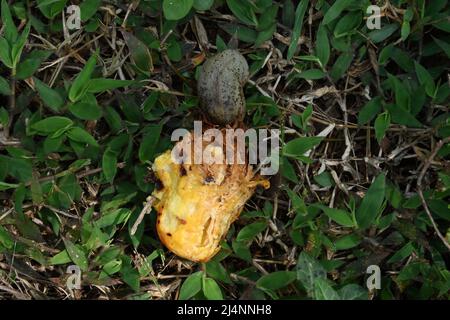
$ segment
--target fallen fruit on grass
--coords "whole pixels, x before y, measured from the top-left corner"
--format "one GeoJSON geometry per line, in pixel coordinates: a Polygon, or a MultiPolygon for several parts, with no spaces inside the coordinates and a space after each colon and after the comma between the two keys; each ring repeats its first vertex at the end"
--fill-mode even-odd
{"type": "MultiPolygon", "coordinates": [[[[179,256],[197,262],[206,262],[220,250],[220,241],[227,233],[231,225],[239,216],[246,202],[253,194],[258,185],[268,189],[270,183],[254,173],[253,167],[246,163],[242,164],[235,163],[231,164],[219,163],[205,164],[195,164],[191,161],[180,163],[174,160],[173,154],[181,148],[183,141],[179,141],[175,146],[173,152],[169,150],[155,159],[153,170],[157,179],[156,188],[152,195],[154,199],[153,205],[157,212],[157,232],[164,245],[170,250],[179,256]]],[[[215,155],[226,155],[226,148],[231,148],[237,160],[237,149],[232,146],[223,146],[210,149],[215,155]]],[[[203,151],[212,142],[203,140],[203,151]]],[[[193,139],[193,134],[187,139],[193,139]]]]}

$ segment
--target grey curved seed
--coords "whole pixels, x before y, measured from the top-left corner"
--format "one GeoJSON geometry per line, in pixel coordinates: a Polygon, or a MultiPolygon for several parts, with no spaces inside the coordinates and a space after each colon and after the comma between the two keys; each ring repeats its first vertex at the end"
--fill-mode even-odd
{"type": "Polygon", "coordinates": [[[244,57],[236,50],[226,50],[210,58],[204,63],[200,72],[197,86],[201,107],[215,123],[223,125],[229,124],[242,118],[245,110],[245,99],[243,91],[243,87],[249,76],[249,67],[244,57]]]}

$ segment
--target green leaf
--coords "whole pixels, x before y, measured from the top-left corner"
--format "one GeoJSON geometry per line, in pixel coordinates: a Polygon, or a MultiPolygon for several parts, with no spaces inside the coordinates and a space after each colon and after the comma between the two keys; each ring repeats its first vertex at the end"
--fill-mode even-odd
{"type": "Polygon", "coordinates": [[[73,243],[68,239],[63,239],[67,252],[72,261],[82,269],[80,270],[87,271],[88,267],[88,261],[85,253],[81,247],[73,243]]]}
{"type": "Polygon", "coordinates": [[[375,219],[380,213],[385,196],[385,186],[386,186],[384,174],[379,174],[367,191],[363,199],[361,204],[356,212],[356,218],[359,228],[365,229],[371,226],[375,219]]]}
{"type": "Polygon", "coordinates": [[[308,80],[314,80],[321,79],[325,77],[325,73],[321,70],[317,69],[311,69],[307,70],[295,75],[295,78],[302,78],[308,80]]]}
{"type": "Polygon", "coordinates": [[[91,18],[97,11],[100,6],[102,1],[100,0],[85,0],[81,3],[80,8],[80,17],[81,21],[85,22],[91,18]]]}
{"type": "Polygon", "coordinates": [[[310,150],[317,145],[323,140],[323,137],[302,137],[291,140],[283,147],[283,154],[286,156],[295,157],[302,156],[309,150],[310,150]]]}
{"type": "Polygon", "coordinates": [[[49,264],[52,265],[58,265],[70,263],[72,261],[69,255],[67,250],[66,249],[59,252],[59,253],[49,259],[49,264]]]}
{"type": "Polygon", "coordinates": [[[236,238],[237,241],[245,242],[249,242],[253,240],[254,237],[263,231],[264,231],[267,226],[267,222],[265,221],[258,221],[260,222],[255,222],[246,226],[241,229],[236,238]]]}
{"type": "Polygon", "coordinates": [[[150,160],[152,160],[155,155],[156,147],[161,135],[162,125],[151,125],[146,128],[146,133],[143,137],[140,145],[138,153],[140,161],[143,162],[150,160]]]}
{"type": "Polygon", "coordinates": [[[350,66],[353,60],[353,54],[350,52],[346,52],[342,54],[341,54],[336,61],[330,73],[331,78],[335,81],[339,80],[346,72],[350,66]]]}
{"type": "Polygon", "coordinates": [[[296,280],[297,276],[296,272],[290,271],[276,271],[263,276],[256,281],[256,286],[261,289],[274,290],[278,290],[285,287],[291,283],[296,280]]]}
{"type": "Polygon", "coordinates": [[[0,94],[7,96],[9,96],[11,93],[11,89],[7,80],[4,78],[0,76],[0,94]]]}
{"type": "Polygon", "coordinates": [[[320,24],[317,32],[316,41],[316,55],[319,59],[322,66],[322,68],[326,66],[329,60],[330,56],[330,46],[327,32],[326,27],[322,24],[320,24]]]}
{"type": "Polygon", "coordinates": [[[390,115],[388,112],[384,112],[381,114],[379,114],[375,121],[374,128],[375,126],[375,132],[376,138],[379,144],[380,144],[385,135],[386,132],[389,127],[391,119],[390,120],[390,115]]]}
{"type": "Polygon", "coordinates": [[[436,43],[444,52],[447,56],[449,59],[450,57],[450,44],[448,42],[440,40],[440,39],[433,37],[433,39],[436,43]]]}
{"type": "Polygon", "coordinates": [[[18,31],[13,21],[10,10],[10,6],[6,0],[2,0],[1,7],[1,16],[2,24],[4,27],[4,31],[5,37],[10,44],[13,44],[16,40],[18,36],[18,31]]]}
{"type": "Polygon", "coordinates": [[[14,245],[14,240],[10,234],[4,227],[0,225],[0,244],[4,247],[10,250],[13,249],[14,245]]]}
{"type": "Polygon", "coordinates": [[[276,23],[274,23],[267,29],[259,32],[257,37],[255,40],[255,46],[258,47],[264,43],[266,41],[270,40],[276,30],[276,23]]]}
{"type": "Polygon", "coordinates": [[[294,55],[297,49],[298,45],[298,41],[300,37],[302,29],[304,17],[305,14],[309,3],[309,0],[301,0],[296,9],[295,14],[295,20],[293,29],[291,37],[291,41],[288,50],[287,55],[287,59],[290,60],[294,55]]]}
{"type": "Polygon", "coordinates": [[[72,126],[74,122],[70,119],[65,117],[57,116],[52,116],[54,117],[49,117],[39,121],[30,126],[32,127],[31,128],[39,132],[47,135],[48,134],[53,133],[57,131],[62,129],[66,129],[72,126]]]}
{"type": "Polygon", "coordinates": [[[335,249],[338,250],[346,250],[355,247],[361,243],[361,240],[359,235],[355,234],[350,234],[342,237],[338,239],[334,242],[335,249]]]}
{"type": "Polygon", "coordinates": [[[203,292],[205,296],[208,300],[222,300],[223,298],[222,293],[220,288],[214,279],[210,278],[204,277],[203,282],[203,292]]]}
{"type": "Polygon", "coordinates": [[[70,88],[68,98],[69,96],[70,101],[75,102],[79,101],[84,95],[89,85],[92,73],[95,67],[96,61],[96,54],[93,54],[89,59],[86,64],[82,70],[77,76],[73,82],[72,86],[70,88]]]}
{"type": "Polygon", "coordinates": [[[5,38],[1,37],[0,38],[0,59],[9,69],[13,68],[13,64],[11,56],[11,51],[10,46],[5,38]]]}
{"type": "Polygon", "coordinates": [[[252,259],[251,252],[250,252],[248,244],[244,242],[238,241],[237,242],[236,240],[232,242],[232,246],[233,250],[238,257],[248,262],[251,262],[252,259]]]}
{"type": "Polygon", "coordinates": [[[361,12],[357,11],[355,12],[351,12],[347,14],[340,19],[336,25],[334,29],[334,37],[337,38],[347,36],[350,34],[354,33],[355,31],[359,26],[362,20],[362,16],[361,12]]]}
{"type": "Polygon", "coordinates": [[[79,142],[88,144],[94,146],[98,146],[98,144],[94,137],[85,130],[79,127],[73,127],[67,131],[67,136],[72,140],[79,142]]]}
{"type": "Polygon", "coordinates": [[[327,11],[322,21],[323,24],[325,25],[329,23],[339,17],[344,10],[353,3],[353,0],[336,0],[333,4],[327,11]]]}
{"type": "Polygon", "coordinates": [[[34,50],[28,54],[26,58],[17,65],[16,75],[16,79],[22,80],[30,77],[36,72],[43,61],[47,59],[50,55],[52,51],[42,50],[34,50]]]}
{"type": "Polygon", "coordinates": [[[214,0],[194,0],[194,1],[193,5],[196,10],[200,11],[204,11],[209,10],[212,6],[214,2],[214,0]]]}
{"type": "Polygon", "coordinates": [[[17,40],[12,46],[11,55],[13,66],[14,67],[16,67],[19,62],[25,44],[29,34],[31,26],[31,22],[29,21],[24,29],[22,33],[17,40]]]}
{"type": "MultiPolygon", "coordinates": [[[[128,32],[122,31],[123,36],[126,42],[130,52],[131,56],[136,68],[141,72],[149,76],[153,70],[153,63],[152,56],[149,49],[145,44],[132,34],[128,32]]],[[[178,1],[168,0],[173,2],[178,4],[178,1]]]]}
{"type": "Polygon", "coordinates": [[[381,97],[377,96],[378,97],[373,98],[366,103],[363,107],[358,114],[358,123],[359,125],[363,125],[369,123],[382,109],[382,101],[381,97]]]}
{"type": "Polygon", "coordinates": [[[256,26],[258,22],[257,21],[256,17],[250,2],[246,1],[238,0],[226,0],[228,7],[237,18],[247,25],[256,26]]]}
{"type": "Polygon", "coordinates": [[[401,29],[401,37],[402,41],[405,41],[408,37],[410,33],[411,30],[410,23],[406,21],[403,21],[401,29]]]}
{"type": "Polygon", "coordinates": [[[403,83],[396,77],[388,73],[388,78],[391,84],[391,88],[393,86],[395,93],[395,100],[397,105],[406,110],[410,110],[411,100],[411,98],[407,89],[403,83]]]}
{"type": "Polygon", "coordinates": [[[202,287],[202,283],[203,273],[202,271],[198,271],[198,272],[191,274],[183,283],[181,287],[180,292],[178,299],[181,300],[187,300],[191,298],[201,291],[202,287]]]}
{"type": "Polygon", "coordinates": [[[37,78],[33,78],[35,85],[36,88],[39,94],[39,95],[46,106],[55,111],[59,111],[64,104],[64,100],[57,91],[51,88],[37,78]]]}
{"type": "Polygon", "coordinates": [[[354,223],[349,213],[345,211],[340,209],[332,208],[322,205],[318,205],[328,217],[337,223],[343,226],[348,227],[353,227],[354,223]]]}
{"type": "Polygon", "coordinates": [[[103,172],[107,181],[112,182],[116,174],[117,170],[117,153],[111,149],[107,148],[103,155],[102,162],[102,164],[103,172]]]}
{"type": "Polygon", "coordinates": [[[192,7],[194,3],[194,0],[163,0],[163,11],[164,15],[167,20],[179,20],[183,18],[188,14],[192,7]]]}
{"type": "Polygon", "coordinates": [[[87,92],[92,93],[98,93],[122,87],[128,86],[136,82],[132,80],[125,80],[107,79],[99,78],[97,79],[91,79],[88,86],[87,91],[87,92]]]}
{"type": "Polygon", "coordinates": [[[367,290],[356,284],[348,284],[339,290],[339,294],[342,300],[367,300],[368,298],[368,294],[367,290]]]}
{"type": "Polygon", "coordinates": [[[0,191],[8,190],[9,189],[18,188],[19,186],[19,184],[13,184],[0,181],[0,191]]]}
{"type": "Polygon", "coordinates": [[[214,260],[211,260],[205,264],[205,270],[207,274],[208,275],[213,278],[220,281],[228,284],[232,284],[232,281],[227,270],[224,268],[222,264],[218,262],[213,259],[214,260]]]}
{"type": "Polygon", "coordinates": [[[340,300],[340,297],[338,293],[334,290],[326,279],[317,279],[317,280],[314,285],[314,295],[316,300],[340,300]]]}
{"type": "Polygon", "coordinates": [[[380,29],[376,29],[369,33],[368,36],[372,41],[372,42],[376,44],[381,42],[383,41],[393,34],[398,28],[398,24],[394,23],[386,25],[385,25],[380,29]]]}
{"type": "Polygon", "coordinates": [[[309,254],[304,251],[302,251],[299,256],[296,267],[297,271],[297,278],[303,285],[307,291],[309,296],[313,295],[314,289],[314,285],[317,281],[326,279],[326,271],[320,263],[316,259],[312,258],[309,254]]]}
{"type": "Polygon", "coordinates": [[[435,90],[436,90],[434,81],[431,75],[430,74],[423,66],[416,62],[414,62],[416,74],[418,78],[421,85],[425,87],[425,90],[428,96],[434,98],[435,94],[435,90]]]}
{"type": "Polygon", "coordinates": [[[429,207],[433,214],[437,215],[439,217],[448,221],[450,221],[450,210],[449,203],[446,201],[439,199],[430,199],[428,202],[429,207]]]}
{"type": "Polygon", "coordinates": [[[260,16],[258,19],[258,26],[256,30],[261,31],[269,29],[273,29],[274,24],[276,29],[276,20],[279,7],[279,6],[275,4],[276,5],[271,5],[266,9],[264,11],[260,16]]]}
{"type": "Polygon", "coordinates": [[[95,120],[99,119],[102,115],[102,109],[98,105],[95,96],[86,95],[88,96],[83,97],[82,100],[76,102],[69,105],[69,111],[78,118],[84,120],[95,120]]]}
{"type": "Polygon", "coordinates": [[[391,119],[393,123],[401,124],[409,127],[420,128],[424,127],[423,126],[412,114],[402,107],[398,105],[390,104],[386,104],[385,107],[389,112],[391,116],[391,119]]]}
{"type": "Polygon", "coordinates": [[[131,260],[132,259],[127,256],[122,256],[122,261],[121,276],[125,283],[126,283],[136,292],[138,292],[140,288],[140,276],[138,270],[131,265],[131,260]]]}
{"type": "Polygon", "coordinates": [[[9,114],[7,110],[3,107],[0,107],[0,124],[4,126],[5,128],[9,122],[9,114]]]}

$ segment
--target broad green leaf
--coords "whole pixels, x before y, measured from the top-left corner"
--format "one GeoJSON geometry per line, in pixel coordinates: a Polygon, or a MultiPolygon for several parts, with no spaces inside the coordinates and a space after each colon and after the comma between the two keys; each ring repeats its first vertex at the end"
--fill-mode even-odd
{"type": "Polygon", "coordinates": [[[382,109],[382,101],[381,97],[377,96],[377,97],[373,98],[367,102],[358,114],[358,123],[359,125],[363,125],[368,123],[377,116],[377,115],[382,109]]]}
{"type": "Polygon", "coordinates": [[[386,132],[389,127],[391,119],[390,118],[390,114],[387,112],[383,112],[383,113],[378,115],[375,121],[374,128],[375,126],[375,132],[376,138],[379,144],[380,144],[385,135],[386,132]]]}
{"type": "Polygon", "coordinates": [[[25,44],[29,34],[31,26],[31,22],[29,21],[25,27],[22,33],[18,38],[16,42],[12,45],[11,55],[13,66],[16,67],[19,62],[25,44]]]}
{"type": "Polygon", "coordinates": [[[228,7],[237,18],[247,25],[256,26],[258,22],[257,21],[251,2],[247,1],[237,0],[226,0],[228,7]]]}
{"type": "Polygon", "coordinates": [[[9,96],[11,93],[11,89],[9,84],[7,80],[4,78],[0,76],[0,94],[7,96],[9,96]]]}
{"type": "Polygon", "coordinates": [[[18,36],[18,32],[16,27],[13,21],[10,10],[10,6],[6,0],[2,0],[1,7],[1,16],[2,24],[4,27],[4,34],[7,41],[11,44],[13,44],[16,40],[18,36]]]}
{"type": "Polygon", "coordinates": [[[51,265],[58,265],[70,263],[72,260],[69,255],[67,250],[65,249],[61,251],[54,256],[50,258],[49,263],[51,265]]]}
{"type": "Polygon", "coordinates": [[[98,93],[122,87],[128,86],[136,82],[132,80],[125,80],[107,79],[99,78],[97,79],[91,79],[89,83],[89,85],[87,89],[87,92],[92,93],[98,93]]]}
{"type": "Polygon", "coordinates": [[[340,16],[343,11],[355,1],[352,0],[336,0],[333,4],[327,11],[322,21],[323,24],[325,25],[329,23],[340,16]]]}
{"type": "Polygon", "coordinates": [[[150,160],[155,156],[156,146],[160,138],[162,127],[162,125],[151,125],[146,128],[146,132],[143,137],[140,145],[138,153],[140,161],[143,162],[150,160]]]}
{"type": "Polygon", "coordinates": [[[236,238],[237,241],[246,242],[250,242],[257,235],[263,231],[264,231],[267,226],[267,222],[265,221],[258,221],[260,222],[255,222],[246,226],[241,229],[236,238]]]}
{"type": "Polygon", "coordinates": [[[163,12],[166,19],[171,20],[179,20],[183,18],[188,14],[192,7],[194,3],[194,0],[163,0],[163,12]]]}
{"type": "Polygon", "coordinates": [[[398,24],[394,23],[386,25],[383,25],[381,29],[376,29],[372,31],[368,34],[368,36],[372,41],[372,42],[376,44],[381,42],[383,41],[393,34],[398,28],[398,24]]]}
{"type": "Polygon", "coordinates": [[[215,280],[211,278],[204,277],[203,280],[203,292],[205,296],[208,300],[222,300],[223,298],[222,292],[221,292],[220,288],[215,280]]]}
{"type": "Polygon", "coordinates": [[[296,78],[302,78],[308,80],[314,80],[321,79],[325,77],[325,73],[321,70],[317,69],[311,69],[307,70],[295,75],[296,78]]]}
{"type": "Polygon", "coordinates": [[[14,245],[14,240],[10,234],[4,227],[0,225],[0,244],[4,247],[10,250],[13,249],[14,245]]]}
{"type": "Polygon", "coordinates": [[[92,73],[95,67],[96,61],[96,53],[89,58],[89,59],[84,67],[74,80],[70,88],[68,98],[69,96],[70,101],[75,102],[80,100],[84,95],[89,85],[92,73]]]}
{"type": "Polygon", "coordinates": [[[285,156],[296,157],[304,155],[306,152],[310,150],[317,145],[323,140],[323,137],[301,137],[290,141],[283,147],[283,153],[285,156]]]}
{"type": "Polygon", "coordinates": [[[335,81],[339,80],[346,72],[350,66],[353,60],[353,54],[350,52],[345,52],[340,55],[333,66],[332,69],[330,73],[331,78],[335,81]]]}
{"type": "Polygon", "coordinates": [[[343,226],[349,227],[353,227],[354,223],[349,213],[343,210],[334,208],[331,208],[327,206],[322,205],[318,205],[328,217],[337,223],[343,226]]]}
{"type": "Polygon", "coordinates": [[[44,104],[53,110],[56,111],[60,110],[61,108],[64,104],[64,100],[57,91],[51,88],[37,78],[33,78],[35,85],[36,88],[44,104]]]}
{"type": "Polygon", "coordinates": [[[367,290],[356,284],[349,284],[340,289],[338,293],[342,300],[367,300],[368,298],[368,294],[367,290]]]}
{"type": "Polygon", "coordinates": [[[68,254],[72,261],[82,269],[80,270],[87,271],[88,267],[88,261],[86,255],[86,254],[82,248],[78,245],[74,244],[73,242],[68,239],[63,239],[68,254]]]}
{"type": "Polygon", "coordinates": [[[68,118],[59,116],[52,116],[39,121],[30,126],[32,127],[31,128],[39,132],[40,133],[48,134],[53,133],[59,130],[68,128],[73,125],[73,121],[68,118]]]}
{"type": "Polygon", "coordinates": [[[287,58],[288,60],[292,59],[297,49],[298,45],[298,41],[300,37],[302,29],[304,17],[305,14],[309,3],[309,0],[301,0],[298,5],[295,12],[295,20],[293,29],[291,37],[291,41],[288,50],[287,54],[287,58]]]}
{"type": "Polygon", "coordinates": [[[330,56],[330,46],[327,32],[326,27],[322,24],[320,24],[317,32],[316,41],[316,55],[319,59],[323,68],[324,67],[326,66],[329,60],[330,56]]]}
{"type": "Polygon", "coordinates": [[[365,229],[370,227],[380,213],[385,196],[385,174],[379,174],[367,191],[363,199],[361,204],[357,210],[355,215],[358,225],[360,229],[365,229]]]}
{"type": "Polygon", "coordinates": [[[296,280],[297,277],[296,272],[290,271],[277,271],[261,276],[256,283],[257,288],[272,290],[277,290],[285,287],[291,283],[296,280]]]}
{"type": "Polygon", "coordinates": [[[116,174],[117,170],[117,153],[109,148],[103,153],[102,164],[103,172],[107,181],[112,182],[116,174]]]}
{"type": "Polygon", "coordinates": [[[388,104],[386,104],[385,107],[389,112],[391,116],[391,121],[394,123],[401,124],[410,127],[418,128],[422,128],[423,126],[412,114],[402,107],[398,105],[388,104]]]}
{"type": "Polygon", "coordinates": [[[340,19],[333,30],[335,38],[346,36],[355,32],[358,28],[362,21],[362,16],[361,12],[355,11],[357,12],[352,12],[347,14],[340,19]]]}
{"type": "Polygon", "coordinates": [[[0,181],[0,191],[4,191],[5,190],[18,188],[20,186],[17,184],[13,184],[0,181]]]}
{"type": "Polygon", "coordinates": [[[95,96],[87,95],[80,100],[76,102],[69,105],[69,111],[78,118],[84,120],[95,120],[99,119],[102,115],[102,109],[98,105],[95,96]]]}
{"type": "Polygon", "coordinates": [[[418,78],[421,85],[425,87],[425,90],[428,96],[434,98],[435,94],[435,90],[436,90],[434,81],[431,75],[430,74],[423,66],[416,62],[414,62],[416,74],[418,78]]]}
{"type": "Polygon", "coordinates": [[[3,64],[9,68],[13,68],[13,64],[11,54],[11,50],[10,46],[5,38],[1,37],[0,38],[0,59],[3,63],[3,64]]]}
{"type": "Polygon", "coordinates": [[[361,239],[359,235],[352,233],[353,234],[346,235],[341,237],[334,242],[334,246],[336,250],[345,250],[350,249],[357,246],[361,243],[361,239]]]}
{"type": "Polygon", "coordinates": [[[194,1],[193,5],[195,9],[201,11],[205,11],[210,9],[214,2],[214,0],[194,0],[194,1]]]}
{"type": "Polygon", "coordinates": [[[326,271],[320,263],[316,259],[312,258],[309,254],[304,251],[302,251],[299,256],[296,267],[297,271],[297,278],[303,285],[307,291],[309,296],[312,296],[314,289],[314,284],[319,280],[325,280],[327,275],[326,271]]]}
{"type": "Polygon", "coordinates": [[[85,22],[91,18],[97,11],[100,6],[102,1],[100,0],[85,0],[81,3],[80,8],[80,17],[81,21],[85,22]]]}
{"type": "Polygon", "coordinates": [[[447,42],[434,37],[433,38],[436,43],[444,52],[447,56],[449,59],[450,57],[450,44],[447,42]]]}
{"type": "MultiPolygon", "coordinates": [[[[136,68],[141,72],[149,76],[153,70],[153,63],[152,56],[149,49],[146,44],[141,41],[131,33],[122,31],[123,36],[126,42],[130,52],[131,56],[136,68]]],[[[168,0],[173,2],[178,4],[178,1],[168,0]]]]}
{"type": "Polygon", "coordinates": [[[197,294],[202,288],[202,283],[203,273],[202,271],[198,271],[198,272],[191,274],[183,283],[181,287],[180,292],[178,299],[181,300],[187,300],[191,298],[197,294]]]}
{"type": "Polygon", "coordinates": [[[340,297],[338,293],[334,290],[326,279],[317,279],[317,280],[314,284],[314,295],[316,300],[340,300],[340,297]]]}
{"type": "Polygon", "coordinates": [[[67,131],[67,136],[72,140],[79,142],[88,144],[94,146],[98,146],[97,142],[92,135],[85,130],[79,127],[73,127],[67,131]]]}

